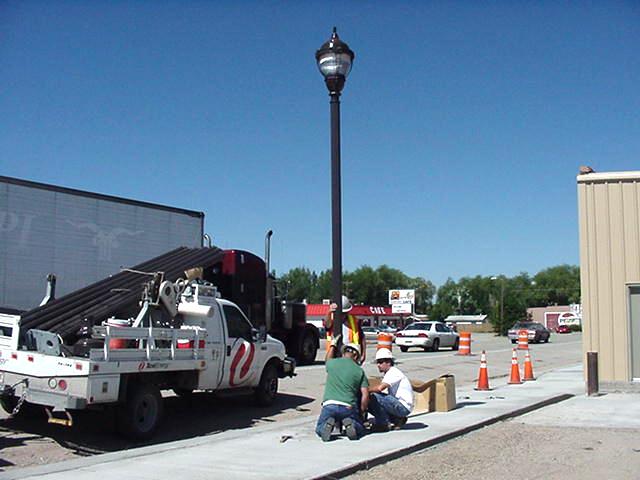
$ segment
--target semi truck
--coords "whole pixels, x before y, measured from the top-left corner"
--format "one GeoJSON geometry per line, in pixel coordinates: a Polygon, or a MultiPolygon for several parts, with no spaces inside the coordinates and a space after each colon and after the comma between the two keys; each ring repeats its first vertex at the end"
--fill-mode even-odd
{"type": "Polygon", "coordinates": [[[284,343],[289,355],[295,358],[299,365],[313,364],[319,347],[320,334],[318,328],[306,320],[306,304],[289,302],[279,293],[277,280],[270,270],[270,240],[273,232],[269,230],[265,237],[265,260],[254,254],[243,250],[225,250],[223,258],[211,268],[206,270],[204,278],[218,286],[224,298],[228,298],[238,304],[245,314],[255,325],[265,328],[268,333],[284,343]]]}
{"type": "MultiPolygon", "coordinates": [[[[73,345],[67,344],[59,324],[48,330],[22,327],[20,315],[0,314],[0,404],[11,415],[19,414],[25,403],[44,406],[50,422],[72,426],[74,411],[115,407],[118,431],[134,439],[147,439],[154,434],[162,418],[163,405],[161,390],[172,389],[179,395],[187,395],[195,390],[220,391],[253,394],[258,404],[269,405],[277,394],[279,378],[294,375],[295,361],[285,355],[284,344],[266,333],[266,328],[255,329],[237,305],[222,298],[216,286],[199,276],[173,281],[166,280],[162,272],[140,272],[132,275],[151,275],[151,280],[145,283],[137,312],[133,317],[116,318],[112,316],[99,324],[90,327],[84,342],[80,339],[73,345]]],[[[72,300],[87,300],[94,312],[104,307],[105,298],[125,306],[119,292],[108,292],[99,302],[91,302],[92,294],[86,291],[72,300]]],[[[61,303],[68,311],[71,304],[68,298],[61,303]]],[[[73,323],[73,316],[67,316],[65,324],[73,323]]]]}
{"type": "Polygon", "coordinates": [[[15,313],[30,310],[39,305],[45,295],[46,277],[53,272],[57,278],[56,295],[61,296],[119,272],[121,267],[133,265],[181,246],[198,247],[203,245],[204,213],[200,212],[7,177],[0,175],[0,311],[15,313]]]}

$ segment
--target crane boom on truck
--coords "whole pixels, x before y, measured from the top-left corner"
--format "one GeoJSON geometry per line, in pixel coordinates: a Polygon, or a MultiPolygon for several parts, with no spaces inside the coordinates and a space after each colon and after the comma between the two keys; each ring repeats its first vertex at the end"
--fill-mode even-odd
{"type": "Polygon", "coordinates": [[[167,281],[161,272],[156,272],[144,288],[139,310],[134,317],[116,319],[112,317],[90,328],[91,342],[84,344],[84,350],[67,346],[62,336],[50,331],[31,328],[24,333],[20,315],[0,314],[0,404],[8,413],[17,414],[24,402],[44,406],[51,422],[72,426],[72,411],[105,406],[116,406],[118,431],[135,438],[148,438],[153,435],[162,417],[163,405],[160,390],[173,389],[178,395],[195,390],[252,392],[259,404],[270,404],[277,394],[278,378],[294,375],[295,361],[287,356],[282,342],[254,328],[237,304],[222,298],[216,286],[204,279],[167,281]]]}

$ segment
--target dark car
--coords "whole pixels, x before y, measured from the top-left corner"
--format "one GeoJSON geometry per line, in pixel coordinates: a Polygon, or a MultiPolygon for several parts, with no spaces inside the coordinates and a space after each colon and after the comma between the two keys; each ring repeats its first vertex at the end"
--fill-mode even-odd
{"type": "Polygon", "coordinates": [[[517,343],[519,332],[521,330],[527,330],[528,334],[528,343],[534,343],[549,342],[551,332],[541,324],[536,322],[517,322],[512,328],[508,330],[508,336],[512,343],[517,343]]]}
{"type": "Polygon", "coordinates": [[[564,324],[560,325],[558,325],[555,330],[556,333],[560,334],[571,333],[571,330],[568,325],[564,324]]]}

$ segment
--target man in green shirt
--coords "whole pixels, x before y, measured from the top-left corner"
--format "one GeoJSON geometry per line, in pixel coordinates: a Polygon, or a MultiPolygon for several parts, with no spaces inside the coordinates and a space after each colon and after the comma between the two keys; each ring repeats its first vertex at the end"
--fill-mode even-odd
{"type": "Polygon", "coordinates": [[[343,348],[343,356],[335,359],[336,345],[339,340],[339,336],[332,341],[325,358],[326,364],[327,378],[321,412],[316,427],[316,432],[325,442],[330,440],[335,424],[341,423],[349,440],[357,440],[366,432],[362,422],[362,416],[367,410],[369,397],[368,392],[368,381],[364,372],[357,362],[360,356],[360,345],[352,343],[345,344],[343,348]]]}

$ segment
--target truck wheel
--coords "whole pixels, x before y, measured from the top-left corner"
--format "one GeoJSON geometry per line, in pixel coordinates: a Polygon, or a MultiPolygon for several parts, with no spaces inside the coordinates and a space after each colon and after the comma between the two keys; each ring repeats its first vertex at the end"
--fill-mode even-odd
{"type": "Polygon", "coordinates": [[[406,352],[408,351],[408,347],[406,346],[401,346],[399,347],[401,351],[402,352],[406,352]]]}
{"type": "Polygon", "coordinates": [[[317,353],[318,348],[316,339],[314,335],[310,332],[305,332],[302,339],[300,343],[298,358],[299,365],[306,365],[313,364],[315,360],[317,353]]]}
{"type": "Polygon", "coordinates": [[[265,367],[262,373],[259,384],[254,390],[255,402],[261,406],[267,406],[272,404],[276,398],[278,387],[278,374],[276,366],[273,362],[269,362],[265,367]]]}
{"type": "Polygon", "coordinates": [[[118,413],[118,430],[123,434],[133,439],[142,440],[151,438],[159,424],[163,411],[163,402],[159,389],[153,385],[142,383],[131,385],[128,393],[126,403],[120,406],[118,413]]]}

